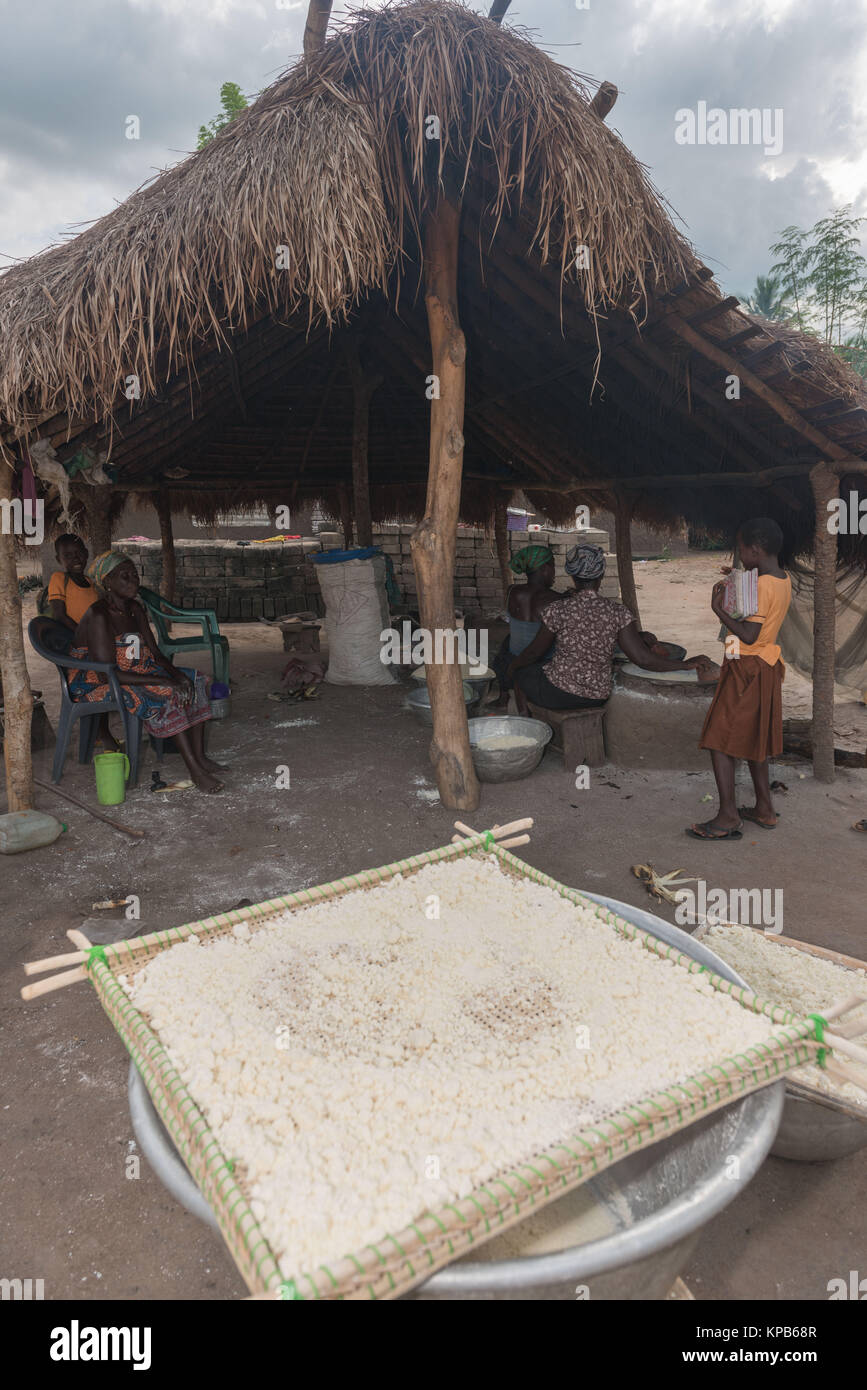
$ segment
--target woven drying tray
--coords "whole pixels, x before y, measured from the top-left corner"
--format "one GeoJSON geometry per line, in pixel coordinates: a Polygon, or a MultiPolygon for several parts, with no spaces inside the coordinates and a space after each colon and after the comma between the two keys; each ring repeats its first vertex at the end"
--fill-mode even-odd
{"type": "MultiPolygon", "coordinates": [[[[867,1123],[867,1093],[861,1101],[822,1090],[803,1081],[797,1075],[787,1079],[787,1089],[797,1096],[815,1102],[828,1108],[837,1110],[857,1120],[867,1123]]],[[[855,974],[859,971],[867,972],[867,962],[836,951],[832,949],[773,933],[763,933],[764,937],[776,946],[792,950],[827,961],[855,974]]],[[[702,940],[707,936],[708,926],[701,923],[693,934],[693,939],[702,940]]],[[[857,984],[867,992],[867,979],[858,979],[857,984]]]]}
{"type": "Polygon", "coordinates": [[[490,831],[410,858],[235,911],[91,950],[88,973],[107,1013],[136,1063],[158,1112],[195,1181],[212,1208],[239,1269],[252,1292],[296,1299],[397,1297],[467,1251],[611,1165],[637,1146],[654,1143],[741,1097],[776,1081],[788,1070],[816,1058],[815,1026],[715,975],[707,974],[714,987],[736,999],[745,1009],[768,1016],[781,1027],[768,1041],[734,1057],[722,1057],[714,1068],[630,1106],[511,1169],[459,1201],[420,1216],[412,1226],[330,1264],[310,1271],[281,1270],[228,1160],[153,1029],[116,980],[190,936],[221,937],[242,921],[249,923],[389,881],[396,874],[408,875],[428,864],[493,852],[503,869],[549,887],[580,906],[590,908],[617,931],[693,974],[705,968],[493,843],[490,831]]]}

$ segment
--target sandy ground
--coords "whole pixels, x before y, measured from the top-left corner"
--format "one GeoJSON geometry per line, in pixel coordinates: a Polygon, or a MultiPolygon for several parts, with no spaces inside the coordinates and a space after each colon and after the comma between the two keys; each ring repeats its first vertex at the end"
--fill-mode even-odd
{"type": "MultiPolygon", "coordinates": [[[[223,796],[207,797],[192,791],[157,798],[148,791],[153,754],[117,818],[148,833],[139,845],[42,792],[37,803],[68,822],[70,830],[50,848],[2,861],[2,1057],[5,1082],[0,1135],[5,1198],[0,1215],[0,1276],[45,1279],[46,1298],[237,1298],[246,1291],[222,1242],[176,1204],[138,1153],[126,1107],[126,1052],[88,985],[82,983],[24,1006],[18,995],[24,961],[68,948],[63,932],[93,916],[94,901],[134,894],[141,900],[140,930],[157,929],[398,858],[449,840],[453,817],[439,805],[427,757],[428,732],[402,707],[403,689],[324,689],[320,701],[298,706],[269,701],[283,663],[279,634],[259,626],[225,628],[233,645],[233,718],[212,726],[212,751],[232,764],[223,796]],[[291,787],[276,788],[280,766],[290,767],[291,787]]],[[[684,838],[683,826],[708,813],[711,773],[692,775],[599,769],[580,793],[556,756],[549,752],[530,780],[483,789],[483,806],[470,821],[481,826],[531,813],[537,820],[526,858],[566,882],[646,906],[673,922],[673,908],[653,905],[629,870],[636,861],[704,877],[710,886],[783,888],[786,934],[867,956],[863,906],[865,840],[848,827],[867,811],[867,772],[840,772],[832,788],[813,783],[808,763],[781,763],[774,770],[787,784],[780,829],[727,844],[705,845],[684,838]]],[[[828,1280],[859,1268],[867,1241],[867,1164],[859,1155],[830,1164],[800,1165],[770,1158],[747,1190],[709,1226],[684,1276],[698,1299],[825,1299],[828,1280]]],[[[643,621],[663,636],[714,655],[716,624],[704,603],[719,557],[696,556],[638,567],[643,621]]],[[[864,748],[865,709],[850,701],[838,709],[837,727],[864,748]]],[[[69,760],[62,786],[95,802],[92,769],[69,760]]],[[[34,657],[32,674],[54,716],[56,676],[34,657]]],[[[787,712],[803,712],[808,685],[793,678],[786,683],[787,712]]],[[[50,753],[40,755],[37,775],[50,778],[50,753]]],[[[169,759],[165,769],[182,776],[180,759],[169,759]]]]}

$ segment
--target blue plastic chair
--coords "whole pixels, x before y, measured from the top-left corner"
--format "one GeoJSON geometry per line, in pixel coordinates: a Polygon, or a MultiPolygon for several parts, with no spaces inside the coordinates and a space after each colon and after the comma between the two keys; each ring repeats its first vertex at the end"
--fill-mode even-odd
{"type": "MultiPolygon", "coordinates": [[[[68,746],[75,722],[79,721],[79,764],[91,762],[100,715],[114,712],[121,716],[124,728],[125,748],[130,764],[129,787],[137,785],[141,741],[142,721],[128,710],[123,701],[116,665],[112,663],[100,663],[86,657],[86,669],[106,674],[111,698],[99,702],[73,701],[68,688],[68,670],[83,668],[83,658],[71,659],[68,654],[72,636],[71,629],[47,617],[36,617],[28,624],[28,636],[34,651],[58,669],[61,687],[61,705],[52,772],[52,782],[60,783],[68,746]]],[[[158,756],[162,755],[162,741],[156,741],[158,756]]]]}

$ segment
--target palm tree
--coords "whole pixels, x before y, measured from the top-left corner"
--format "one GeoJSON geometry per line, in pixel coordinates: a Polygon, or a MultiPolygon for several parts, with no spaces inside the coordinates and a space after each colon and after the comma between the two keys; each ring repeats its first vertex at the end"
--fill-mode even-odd
{"type": "Polygon", "coordinates": [[[776,276],[770,274],[766,276],[758,275],[754,290],[748,295],[741,298],[750,312],[774,321],[784,321],[790,317],[791,308],[786,291],[782,290],[780,282],[776,276]]]}

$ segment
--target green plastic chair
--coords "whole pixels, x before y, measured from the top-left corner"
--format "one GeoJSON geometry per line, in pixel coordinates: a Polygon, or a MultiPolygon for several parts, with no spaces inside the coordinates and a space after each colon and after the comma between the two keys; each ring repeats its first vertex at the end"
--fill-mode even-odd
{"type": "Polygon", "coordinates": [[[156,631],[158,647],[163,654],[173,660],[176,652],[209,648],[211,652],[214,680],[229,685],[229,643],[227,638],[220,634],[216,615],[213,609],[183,609],[172,604],[155,592],[143,586],[137,591],[147,609],[156,631]],[[201,635],[189,637],[174,637],[169,634],[167,621],[201,625],[201,635]]]}

